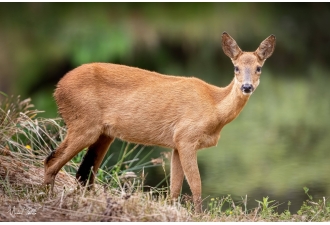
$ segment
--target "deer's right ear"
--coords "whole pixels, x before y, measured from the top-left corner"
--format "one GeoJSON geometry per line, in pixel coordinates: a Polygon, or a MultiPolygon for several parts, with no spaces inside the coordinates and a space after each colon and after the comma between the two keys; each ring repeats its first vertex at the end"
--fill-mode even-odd
{"type": "Polygon", "coordinates": [[[271,35],[263,41],[262,42],[256,51],[256,53],[260,60],[265,60],[271,56],[274,51],[274,50],[276,43],[276,39],[275,35],[271,35]]]}
{"type": "Polygon", "coordinates": [[[234,60],[242,53],[242,51],[239,47],[236,42],[230,35],[225,32],[222,35],[222,48],[225,54],[229,57],[234,60]]]}

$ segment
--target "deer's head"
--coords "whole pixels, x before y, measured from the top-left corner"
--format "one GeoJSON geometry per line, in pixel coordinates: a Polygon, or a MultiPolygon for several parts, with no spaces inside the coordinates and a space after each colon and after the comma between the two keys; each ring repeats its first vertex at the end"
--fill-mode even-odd
{"type": "Polygon", "coordinates": [[[230,57],[234,65],[235,78],[235,82],[237,82],[238,86],[244,95],[251,95],[256,88],[259,84],[259,80],[261,73],[261,69],[266,59],[270,57],[274,51],[276,40],[275,36],[271,35],[263,41],[261,43],[257,50],[253,52],[245,52],[241,50],[234,39],[228,34],[225,31],[222,35],[222,47],[225,54],[230,57]]]}

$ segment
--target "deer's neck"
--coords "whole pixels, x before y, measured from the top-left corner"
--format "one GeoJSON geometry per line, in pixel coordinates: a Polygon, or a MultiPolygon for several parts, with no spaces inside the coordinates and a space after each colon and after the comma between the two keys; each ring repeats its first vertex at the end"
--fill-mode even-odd
{"type": "Polygon", "coordinates": [[[222,127],[236,118],[242,110],[249,98],[249,95],[244,95],[238,86],[235,77],[232,82],[227,86],[223,88],[220,88],[218,93],[217,100],[217,108],[219,113],[219,117],[221,126],[222,127]]]}

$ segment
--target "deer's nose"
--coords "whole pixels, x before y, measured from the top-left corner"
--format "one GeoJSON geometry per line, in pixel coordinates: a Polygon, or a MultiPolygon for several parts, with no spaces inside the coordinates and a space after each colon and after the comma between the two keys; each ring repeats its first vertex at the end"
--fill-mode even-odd
{"type": "Polygon", "coordinates": [[[254,91],[254,88],[252,84],[243,84],[241,87],[241,91],[246,94],[248,94],[254,91]]]}

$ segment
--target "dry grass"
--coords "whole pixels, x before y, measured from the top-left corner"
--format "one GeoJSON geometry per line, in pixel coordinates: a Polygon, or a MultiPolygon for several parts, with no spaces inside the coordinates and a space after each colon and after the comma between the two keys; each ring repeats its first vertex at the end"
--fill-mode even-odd
{"type": "Polygon", "coordinates": [[[10,153],[2,151],[2,155],[0,155],[0,180],[1,184],[0,193],[0,220],[5,221],[190,221],[191,219],[187,210],[178,204],[171,205],[167,199],[160,197],[156,199],[154,193],[149,192],[147,193],[137,190],[133,193],[129,193],[114,189],[108,186],[98,184],[90,191],[83,187],[79,186],[75,179],[68,173],[61,171],[56,178],[54,193],[49,193],[47,189],[42,185],[43,177],[43,168],[29,164],[24,162],[23,156],[18,154],[14,156],[10,153]]]}

